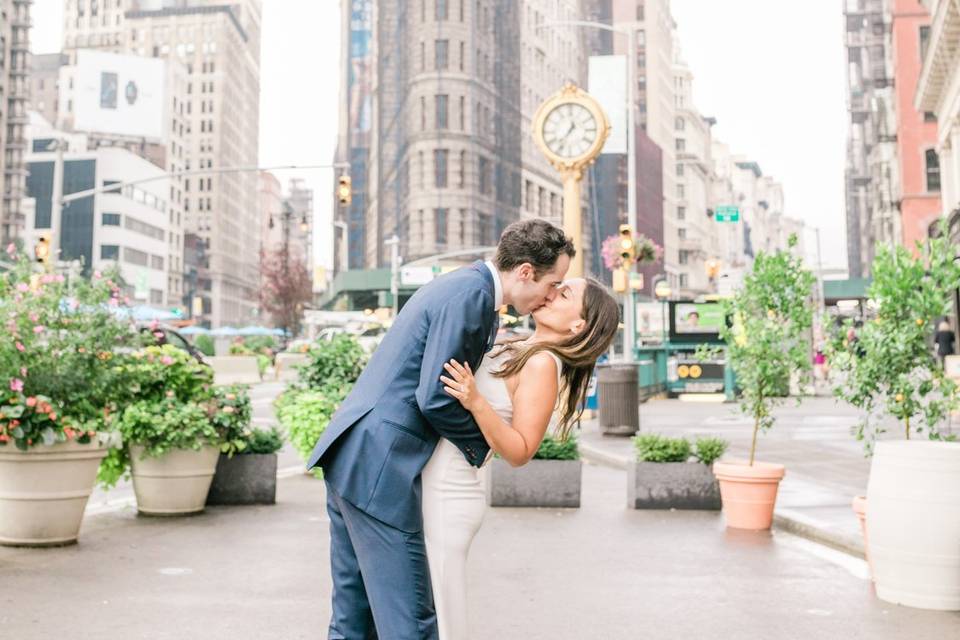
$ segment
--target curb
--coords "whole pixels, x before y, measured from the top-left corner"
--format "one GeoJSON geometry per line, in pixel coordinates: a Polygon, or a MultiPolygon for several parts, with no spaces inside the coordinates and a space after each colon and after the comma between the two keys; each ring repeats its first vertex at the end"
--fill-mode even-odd
{"type": "MultiPolygon", "coordinates": [[[[795,510],[787,509],[777,509],[774,515],[774,528],[781,530],[844,553],[860,559],[865,559],[864,549],[862,539],[856,538],[820,527],[813,521],[795,510]]],[[[608,452],[596,447],[581,442],[579,446],[581,458],[588,462],[617,469],[626,470],[630,458],[608,452]]]]}

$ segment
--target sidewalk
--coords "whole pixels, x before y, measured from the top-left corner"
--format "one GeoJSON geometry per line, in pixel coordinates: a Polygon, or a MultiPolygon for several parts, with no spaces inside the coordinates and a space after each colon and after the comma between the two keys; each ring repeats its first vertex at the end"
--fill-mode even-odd
{"type": "MultiPolygon", "coordinates": [[[[864,562],[783,532],[737,532],[725,530],[719,512],[647,512],[624,509],[623,473],[606,467],[584,464],[582,509],[490,509],[474,545],[469,568],[472,640],[659,639],[825,640],[848,639],[930,640],[946,638],[960,626],[960,615],[889,606],[874,597],[864,562]]],[[[55,549],[0,549],[0,637],[20,640],[126,638],[157,640],[288,640],[326,637],[330,592],[327,523],[322,482],[300,475],[280,480],[277,506],[213,508],[198,516],[174,519],[138,517],[130,510],[87,517],[78,546],[55,549]]]]}
{"type": "MultiPolygon", "coordinates": [[[[850,433],[859,418],[856,412],[830,398],[808,398],[798,407],[793,399],[776,411],[777,423],[769,432],[758,437],[757,459],[785,464],[786,474],[780,488],[775,515],[775,526],[862,558],[864,551],[858,522],[850,507],[853,496],[866,494],[870,462],[864,455],[862,444],[850,433]]],[[[719,436],[731,442],[727,457],[748,458],[753,422],[740,414],[736,404],[687,402],[661,399],[648,401],[640,406],[641,432],[693,438],[700,436],[719,436]]],[[[580,448],[584,459],[616,468],[624,468],[635,455],[631,438],[602,435],[595,419],[581,425],[580,448]]]]}

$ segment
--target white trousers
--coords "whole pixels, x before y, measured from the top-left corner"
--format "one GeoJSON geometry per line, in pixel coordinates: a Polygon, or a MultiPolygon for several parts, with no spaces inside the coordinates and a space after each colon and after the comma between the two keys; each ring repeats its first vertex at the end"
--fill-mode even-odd
{"type": "Polygon", "coordinates": [[[481,524],[486,508],[485,484],[486,473],[470,465],[456,447],[442,437],[433,455],[422,472],[422,496],[425,542],[437,617],[440,640],[467,640],[467,609],[466,564],[470,546],[481,524]]]}

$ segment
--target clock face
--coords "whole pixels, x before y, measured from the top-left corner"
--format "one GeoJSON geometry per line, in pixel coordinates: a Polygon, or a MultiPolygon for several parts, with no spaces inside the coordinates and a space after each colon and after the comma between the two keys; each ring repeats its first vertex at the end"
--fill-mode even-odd
{"type": "Polygon", "coordinates": [[[576,103],[565,103],[554,108],[547,116],[544,123],[542,133],[544,141],[548,149],[557,155],[564,158],[576,158],[585,154],[594,144],[598,135],[598,129],[597,122],[593,114],[583,105],[576,103]]]}

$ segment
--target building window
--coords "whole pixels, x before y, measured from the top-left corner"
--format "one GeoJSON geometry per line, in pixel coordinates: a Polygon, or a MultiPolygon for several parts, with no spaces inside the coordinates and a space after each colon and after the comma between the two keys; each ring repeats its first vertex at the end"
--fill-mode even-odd
{"type": "Polygon", "coordinates": [[[105,260],[119,260],[119,245],[101,245],[100,259],[105,260]]]}
{"type": "MultiPolygon", "coordinates": [[[[480,193],[486,194],[490,191],[489,168],[489,161],[484,157],[479,155],[478,164],[478,175],[479,189],[480,193]]],[[[486,238],[486,235],[481,237],[486,238]]]]}
{"type": "Polygon", "coordinates": [[[940,176],[939,159],[934,149],[927,149],[925,152],[925,163],[927,186],[927,191],[932,192],[940,192],[940,176]]]}
{"type": "Polygon", "coordinates": [[[675,142],[676,151],[681,152],[685,151],[685,139],[679,138],[677,138],[675,142]]]}
{"type": "Polygon", "coordinates": [[[687,237],[686,228],[682,227],[678,227],[677,231],[679,240],[680,239],[684,239],[687,237]]]}
{"type": "Polygon", "coordinates": [[[466,151],[460,151],[459,174],[459,179],[458,186],[461,188],[465,187],[466,179],[466,173],[467,155],[466,151]]]}
{"type": "Polygon", "coordinates": [[[120,226],[121,222],[121,215],[117,213],[102,213],[102,226],[120,226]]]}
{"type": "Polygon", "coordinates": [[[443,188],[447,187],[448,179],[448,150],[444,149],[438,149],[434,151],[435,169],[435,186],[438,188],[443,188]]]}
{"type": "Polygon", "coordinates": [[[677,117],[675,120],[675,129],[679,131],[685,129],[685,120],[681,117],[677,117]]]}
{"type": "Polygon", "coordinates": [[[933,122],[937,122],[937,117],[935,113],[927,111],[923,112],[923,120],[928,123],[933,122]]]}
{"type": "Polygon", "coordinates": [[[437,21],[443,21],[448,19],[448,4],[447,0],[435,0],[435,16],[437,21]]]}
{"type": "Polygon", "coordinates": [[[467,209],[459,209],[460,216],[459,241],[461,247],[466,247],[467,243],[467,228],[468,218],[467,209]]]}
{"type": "Polygon", "coordinates": [[[465,131],[465,97],[460,95],[459,102],[459,127],[461,131],[465,131]]]}
{"type": "Polygon", "coordinates": [[[685,198],[685,186],[681,184],[677,185],[677,196],[680,200],[685,198]]]}
{"type": "Polygon", "coordinates": [[[420,60],[421,62],[420,66],[422,72],[426,70],[426,56],[425,43],[421,41],[420,46],[420,60]]]}
{"type": "Polygon", "coordinates": [[[680,220],[685,220],[685,207],[681,206],[680,206],[678,207],[677,208],[677,219],[680,220]]]}
{"type": "Polygon", "coordinates": [[[150,300],[151,304],[158,305],[163,305],[163,291],[158,289],[150,289],[150,300]]]}
{"type": "Polygon", "coordinates": [[[434,209],[435,237],[435,241],[437,245],[446,245],[448,238],[448,209],[444,208],[434,209]]]}
{"type": "Polygon", "coordinates": [[[145,252],[127,247],[124,247],[123,260],[128,263],[146,267],[149,261],[149,255],[145,252]]]}
{"type": "Polygon", "coordinates": [[[459,70],[464,72],[465,64],[465,43],[462,41],[460,41],[459,46],[459,70]]]}
{"type": "Polygon", "coordinates": [[[684,165],[681,163],[677,163],[676,166],[676,174],[679,178],[684,176],[684,165]]]}
{"type": "Polygon", "coordinates": [[[423,95],[420,99],[421,123],[421,130],[426,130],[427,127],[426,122],[427,118],[426,111],[426,99],[423,95]]]}
{"type": "Polygon", "coordinates": [[[424,189],[426,186],[426,172],[424,151],[418,152],[419,158],[420,189],[424,189]]]}
{"type": "Polygon", "coordinates": [[[162,256],[150,255],[150,265],[152,269],[161,271],[164,270],[164,259],[162,256]]]}
{"type": "Polygon", "coordinates": [[[689,285],[689,281],[688,274],[683,273],[679,275],[679,288],[687,288],[689,285]]]}
{"type": "Polygon", "coordinates": [[[919,29],[919,38],[920,60],[922,65],[924,59],[925,59],[929,43],[931,27],[929,26],[921,26],[919,29]]]}
{"type": "Polygon", "coordinates": [[[435,62],[437,70],[444,70],[448,68],[448,59],[449,40],[444,39],[435,41],[435,62]]]}
{"type": "Polygon", "coordinates": [[[687,265],[689,262],[689,252],[685,250],[680,250],[678,253],[678,261],[680,265],[687,265]]]}
{"type": "Polygon", "coordinates": [[[644,6],[643,2],[638,2],[636,9],[636,21],[645,21],[644,14],[644,6]]]}
{"type": "Polygon", "coordinates": [[[493,227],[491,221],[491,216],[482,213],[478,213],[477,218],[477,237],[481,246],[487,246],[492,244],[491,238],[493,237],[493,227]]]}
{"type": "Polygon", "coordinates": [[[436,129],[448,129],[448,96],[441,94],[435,96],[436,122],[436,129]]]}

